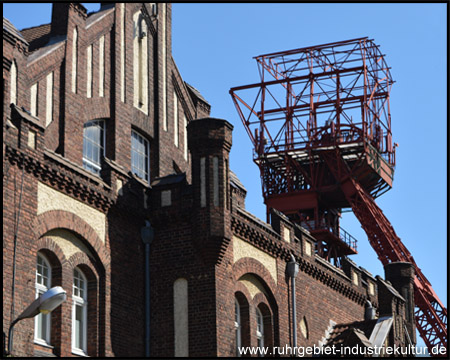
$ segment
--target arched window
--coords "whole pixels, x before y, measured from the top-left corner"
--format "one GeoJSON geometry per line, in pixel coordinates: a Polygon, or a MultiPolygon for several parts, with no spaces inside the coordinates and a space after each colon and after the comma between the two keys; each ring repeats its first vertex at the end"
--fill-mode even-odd
{"type": "MultiPolygon", "coordinates": [[[[47,291],[51,286],[52,275],[50,263],[42,253],[38,253],[37,257],[36,276],[35,284],[36,292],[36,298],[47,291]]],[[[35,317],[35,342],[46,345],[50,344],[51,332],[51,314],[45,314],[41,313],[35,317]]]]}
{"type": "Polygon", "coordinates": [[[264,347],[267,348],[272,348],[274,345],[274,335],[273,318],[272,311],[270,307],[267,303],[261,302],[256,308],[256,321],[257,325],[256,330],[257,346],[260,348],[264,347]]]}
{"type": "Polygon", "coordinates": [[[240,356],[239,348],[242,346],[241,322],[241,316],[240,305],[237,299],[235,299],[235,327],[236,347],[236,356],[240,356]]]}
{"type": "Polygon", "coordinates": [[[88,122],[84,124],[83,135],[83,167],[88,170],[96,174],[100,174],[101,166],[101,158],[104,154],[105,133],[104,128],[104,120],[94,120],[88,122]]]}
{"type": "Polygon", "coordinates": [[[260,348],[264,347],[264,319],[262,314],[258,307],[257,309],[256,307],[256,315],[257,325],[256,329],[257,345],[260,348]]]}
{"type": "Polygon", "coordinates": [[[72,298],[73,302],[72,309],[72,352],[76,354],[85,355],[87,354],[87,303],[87,280],[84,274],[79,268],[75,268],[73,274],[73,289],[72,298]]]}

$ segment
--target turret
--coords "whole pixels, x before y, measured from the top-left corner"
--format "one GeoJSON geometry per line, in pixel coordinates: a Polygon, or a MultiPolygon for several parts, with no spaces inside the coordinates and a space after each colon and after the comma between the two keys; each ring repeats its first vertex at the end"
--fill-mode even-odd
{"type": "Polygon", "coordinates": [[[392,285],[402,296],[405,300],[405,319],[408,332],[412,342],[416,344],[416,331],[414,311],[414,290],[413,286],[415,274],[414,266],[408,262],[392,262],[384,266],[385,272],[385,278],[392,283],[392,285]]]}
{"type": "Polygon", "coordinates": [[[217,261],[221,259],[221,254],[231,238],[231,227],[229,223],[230,204],[229,183],[229,155],[232,143],[232,134],[233,126],[225,120],[212,118],[204,118],[190,122],[188,126],[188,142],[192,157],[192,178],[194,211],[192,215],[194,228],[193,235],[193,241],[197,244],[207,260],[217,261]]]}

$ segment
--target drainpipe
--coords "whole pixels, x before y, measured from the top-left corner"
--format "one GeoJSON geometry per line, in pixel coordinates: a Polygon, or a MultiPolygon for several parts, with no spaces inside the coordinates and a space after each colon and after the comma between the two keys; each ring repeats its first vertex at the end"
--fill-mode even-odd
{"type": "Polygon", "coordinates": [[[369,300],[366,300],[365,310],[364,319],[365,320],[367,321],[375,319],[375,308],[374,308],[369,300]]]}
{"type": "Polygon", "coordinates": [[[147,220],[145,221],[146,225],[141,228],[141,238],[145,246],[145,357],[150,357],[150,246],[153,240],[154,236],[154,230],[151,226],[150,222],[147,220]]]}
{"type": "MultiPolygon", "coordinates": [[[[11,315],[11,322],[15,317],[15,288],[16,266],[17,244],[18,234],[20,221],[22,201],[24,174],[25,164],[22,164],[21,188],[20,189],[19,203],[18,207],[17,220],[15,228],[14,238],[13,263],[12,286],[12,294],[11,315]]],[[[13,337],[14,333],[11,325],[8,337],[8,351],[12,351],[13,345],[13,337]]]]}
{"type": "MultiPolygon", "coordinates": [[[[290,253],[291,261],[287,263],[287,267],[286,268],[288,277],[292,278],[291,279],[291,292],[292,300],[291,298],[292,308],[292,316],[293,336],[293,346],[295,350],[297,347],[297,331],[296,308],[296,294],[295,279],[299,271],[299,266],[297,262],[296,264],[295,257],[290,253]]],[[[296,349],[293,353],[295,354],[296,349]]]]}

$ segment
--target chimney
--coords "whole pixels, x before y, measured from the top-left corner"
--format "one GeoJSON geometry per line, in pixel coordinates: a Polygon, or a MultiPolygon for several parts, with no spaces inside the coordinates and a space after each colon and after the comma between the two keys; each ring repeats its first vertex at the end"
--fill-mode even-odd
{"type": "Polygon", "coordinates": [[[405,316],[406,326],[411,340],[415,345],[416,341],[416,332],[414,310],[415,305],[414,300],[414,290],[413,286],[415,275],[414,266],[408,262],[395,262],[384,265],[386,280],[390,281],[392,285],[402,296],[406,302],[406,312],[405,316]]]}
{"type": "Polygon", "coordinates": [[[191,121],[188,126],[188,142],[192,157],[192,176],[193,198],[193,241],[198,243],[200,249],[204,254],[204,258],[216,261],[220,259],[224,244],[231,239],[231,226],[229,218],[231,203],[229,181],[229,153],[231,149],[233,126],[225,120],[213,118],[204,118],[191,121]]]}
{"type": "Polygon", "coordinates": [[[79,15],[85,19],[87,15],[87,11],[85,7],[79,3],[75,3],[55,2],[52,6],[51,32],[51,37],[63,35],[67,35],[70,13],[71,10],[76,12],[79,15]]]}

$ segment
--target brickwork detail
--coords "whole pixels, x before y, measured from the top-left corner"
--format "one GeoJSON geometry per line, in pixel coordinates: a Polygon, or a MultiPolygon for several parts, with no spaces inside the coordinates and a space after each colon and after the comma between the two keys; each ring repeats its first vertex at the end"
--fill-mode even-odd
{"type": "MultiPolygon", "coordinates": [[[[271,214],[271,225],[245,211],[245,188],[231,171],[230,156],[233,127],[228,121],[209,117],[211,107],[198,91],[184,81],[172,57],[172,4],[148,3],[101,3],[100,11],[88,14],[81,3],[54,3],[51,23],[20,31],[3,30],[4,63],[3,160],[3,279],[3,331],[7,331],[12,320],[35,299],[34,283],[36,274],[36,256],[40,250],[51,262],[54,286],[63,286],[68,295],[68,300],[52,312],[51,348],[34,343],[33,320],[20,321],[15,328],[13,356],[77,356],[72,351],[72,296],[74,267],[83,272],[88,282],[87,356],[143,357],[145,353],[145,317],[150,310],[150,356],[155,357],[186,355],[193,357],[236,356],[235,306],[237,300],[241,306],[242,346],[257,346],[257,313],[262,314],[266,346],[292,345],[290,282],[286,274],[286,265],[293,255],[300,268],[296,283],[298,323],[303,319],[300,346],[319,344],[331,323],[362,320],[367,299],[400,322],[412,305],[382,280],[376,279],[349,260],[341,271],[314,254],[315,239],[306,231],[275,214],[271,214]],[[94,174],[83,168],[84,123],[96,119],[104,121],[104,141],[99,159],[100,173],[94,174]],[[132,173],[131,131],[137,132],[149,142],[149,182],[132,173]],[[141,229],[149,221],[154,234],[148,257],[141,236],[141,229]],[[145,308],[146,264],[150,270],[150,308],[145,308]],[[393,301],[377,304],[378,286],[393,301]],[[146,56],[135,56],[138,49],[144,49],[146,56]],[[136,26],[142,30],[137,39],[136,26]]],[[[393,279],[401,282],[402,294],[410,289],[408,279],[393,274],[393,279]]],[[[403,332],[397,329],[392,337],[399,343],[403,332]]]]}
{"type": "Polygon", "coordinates": [[[67,196],[39,182],[38,185],[38,193],[37,216],[48,211],[59,210],[73,213],[82,219],[92,227],[102,242],[105,243],[106,218],[105,214],[67,196]]]}

